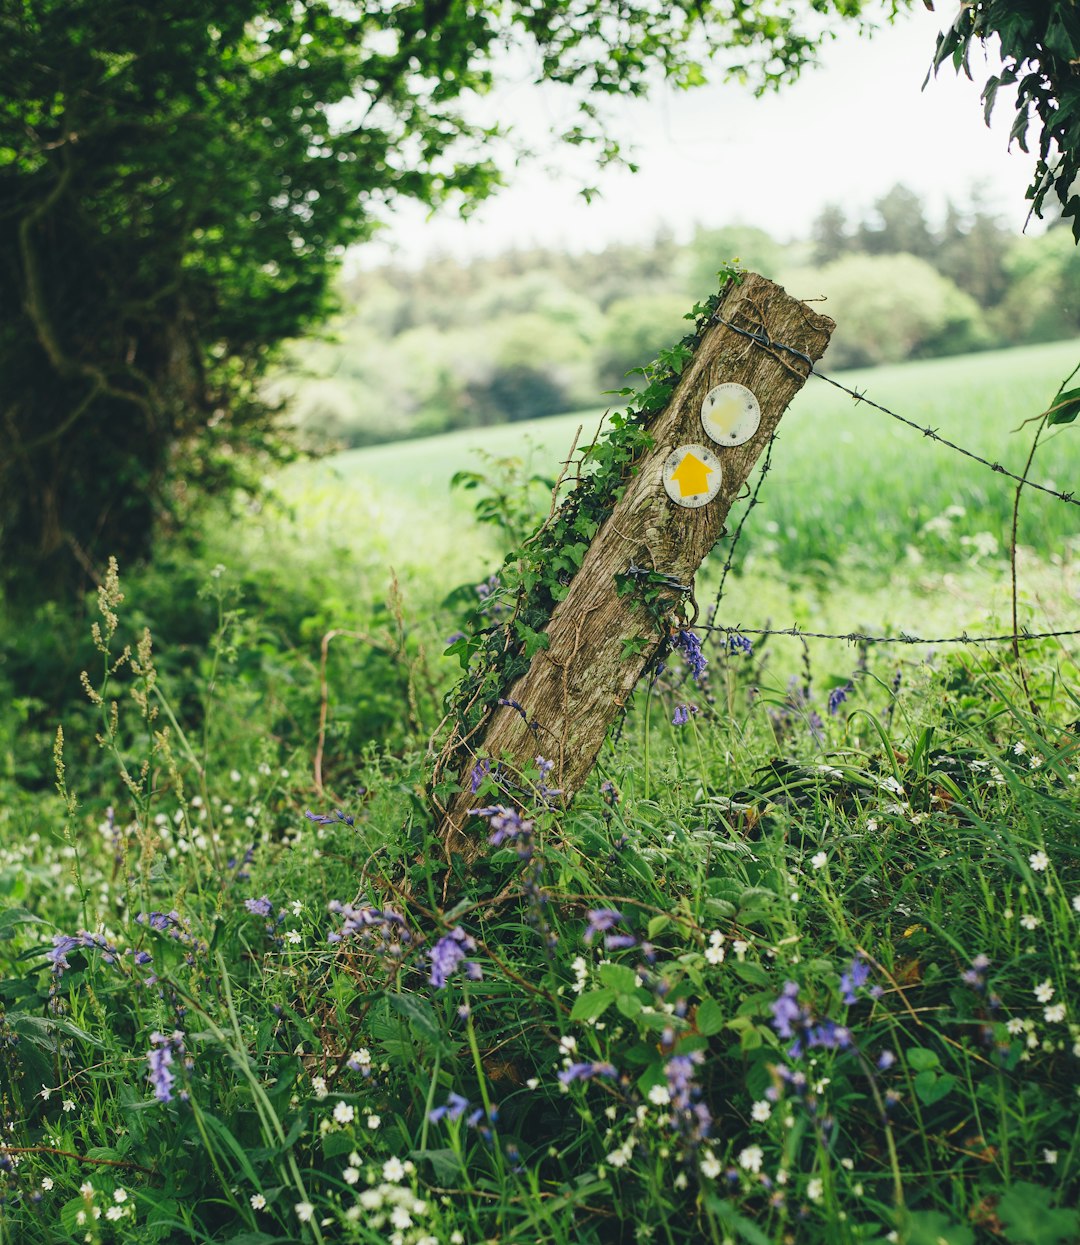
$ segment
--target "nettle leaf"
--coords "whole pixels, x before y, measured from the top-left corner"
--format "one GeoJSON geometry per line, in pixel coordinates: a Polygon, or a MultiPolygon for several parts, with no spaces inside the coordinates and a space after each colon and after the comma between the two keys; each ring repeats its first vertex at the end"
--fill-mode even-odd
{"type": "Polygon", "coordinates": [[[639,985],[636,972],[627,966],[613,963],[608,963],[601,966],[599,972],[600,979],[604,986],[613,988],[621,993],[634,993],[639,985]]]}
{"type": "Polygon", "coordinates": [[[1059,1245],[1059,1243],[1075,1241],[1080,1233],[1080,1211],[1073,1209],[1056,1209],[1052,1207],[1050,1191],[1030,1182],[1020,1181],[1013,1184],[997,1205],[997,1213],[1004,1224],[1004,1237],[1015,1245],[1059,1245]]]}
{"type": "Polygon", "coordinates": [[[721,1031],[726,1021],[725,1009],[713,998],[705,998],[697,1009],[695,1019],[696,1027],[699,1033],[705,1036],[710,1036],[721,1031]]]}
{"type": "Polygon", "coordinates": [[[1051,425],[1061,425],[1073,423],[1080,414],[1080,388],[1075,388],[1059,395],[1050,409],[1047,422],[1051,425]]]}
{"type": "Polygon", "coordinates": [[[615,1000],[618,992],[612,988],[605,988],[600,990],[592,991],[580,995],[573,1005],[570,1015],[571,1021],[588,1021],[598,1018],[615,1000]]]}

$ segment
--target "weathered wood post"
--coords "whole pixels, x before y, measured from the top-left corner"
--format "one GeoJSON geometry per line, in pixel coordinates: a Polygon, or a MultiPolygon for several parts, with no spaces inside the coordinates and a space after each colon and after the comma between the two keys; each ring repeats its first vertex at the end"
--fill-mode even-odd
{"type": "Polygon", "coordinates": [[[764,278],[751,274],[727,287],[665,407],[647,425],[654,447],[638,459],[622,494],[595,535],[563,599],[557,603],[546,626],[547,646],[536,650],[526,672],[490,699],[484,722],[451,752],[461,788],[443,807],[442,833],[446,847],[472,858],[479,852],[479,835],[467,834],[468,809],[476,803],[467,777],[478,757],[500,763],[509,776],[527,769],[539,753],[555,764],[545,781],[568,801],[583,785],[615,717],[666,637],[657,617],[678,607],[687,595],[677,585],[688,585],[723,531],[725,519],[786,408],[807,379],[809,364],[822,356],[835,324],[764,278]],[[637,591],[626,592],[627,576],[639,573],[646,569],[654,598],[651,607],[637,591]]]}

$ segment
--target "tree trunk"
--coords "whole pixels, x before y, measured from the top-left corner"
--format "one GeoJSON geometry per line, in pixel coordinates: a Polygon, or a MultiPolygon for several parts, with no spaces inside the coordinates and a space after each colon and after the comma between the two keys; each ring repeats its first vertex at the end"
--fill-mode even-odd
{"type": "MultiPolygon", "coordinates": [[[[535,653],[528,671],[501,695],[522,707],[496,706],[476,753],[519,773],[533,764],[538,753],[555,763],[545,782],[569,801],[585,782],[611,724],[669,634],[661,619],[679,608],[698,569],[722,533],[727,515],[789,403],[804,383],[810,367],[799,355],[763,343],[781,343],[815,361],[824,353],[834,324],[765,279],[752,273],[728,291],[665,408],[648,427],[655,447],[641,460],[622,497],[595,536],[563,600],[557,604],[546,628],[549,646],[535,653]],[[761,411],[758,430],[743,444],[724,446],[709,439],[701,421],[702,404],[714,386],[737,382],[755,394],[761,411]],[[720,461],[722,478],[717,495],[676,504],[665,489],[665,477],[678,476],[687,448],[709,448],[720,461]],[[652,607],[638,590],[620,594],[616,577],[625,577],[632,566],[670,578],[669,585],[652,578],[652,607]],[[764,342],[736,332],[730,325],[763,338],[764,342]]],[[[479,844],[464,831],[473,804],[467,776],[472,761],[460,778],[462,789],[447,806],[441,831],[447,847],[473,859],[479,844]]]]}

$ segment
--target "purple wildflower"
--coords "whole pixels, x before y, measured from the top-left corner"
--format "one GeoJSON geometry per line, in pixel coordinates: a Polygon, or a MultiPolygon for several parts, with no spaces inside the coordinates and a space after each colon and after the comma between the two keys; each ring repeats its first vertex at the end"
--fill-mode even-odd
{"type": "MultiPolygon", "coordinates": [[[[477,944],[463,929],[456,927],[437,940],[427,953],[431,965],[429,981],[437,989],[444,988],[450,977],[469,952],[475,951],[477,944]]],[[[466,961],[465,966],[470,979],[476,980],[481,971],[474,963],[466,961]]]]}
{"type": "Polygon", "coordinates": [[[853,1005],[858,1001],[856,991],[866,985],[870,975],[869,965],[859,956],[855,956],[848,971],[841,976],[840,983],[841,996],[844,1002],[849,1005],[853,1005]]]}
{"type": "Polygon", "coordinates": [[[585,1081],[597,1076],[610,1078],[617,1076],[617,1070],[610,1062],[580,1062],[571,1064],[566,1068],[558,1073],[558,1080],[566,1086],[575,1081],[585,1081]]]}
{"type": "Polygon", "coordinates": [[[445,1118],[452,1121],[459,1119],[468,1108],[470,1104],[466,1098],[452,1091],[445,1104],[439,1107],[433,1108],[428,1114],[428,1120],[434,1123],[445,1118]]]}
{"type": "Polygon", "coordinates": [[[673,725],[678,726],[685,725],[689,720],[691,716],[696,715],[699,711],[696,705],[690,704],[681,704],[676,706],[673,716],[671,720],[673,725]]]}
{"type": "Polygon", "coordinates": [[[889,1049],[885,1049],[881,1053],[877,1061],[877,1066],[879,1070],[886,1071],[892,1067],[896,1062],[897,1057],[893,1051],[889,1049]]]}
{"type": "Polygon", "coordinates": [[[753,652],[753,644],[749,638],[737,632],[731,632],[728,636],[728,649],[729,653],[743,652],[746,656],[752,656],[753,652]]]}
{"type": "Polygon", "coordinates": [[[613,909],[598,909],[587,912],[588,924],[583,940],[589,945],[597,934],[611,930],[625,919],[621,913],[613,909]]]}
{"type": "Polygon", "coordinates": [[[310,821],[323,825],[342,823],[352,827],[356,823],[353,816],[344,814],[341,809],[337,809],[331,814],[317,814],[307,810],[304,815],[310,821]]]}
{"type": "Polygon", "coordinates": [[[675,1127],[694,1143],[708,1136],[712,1122],[711,1115],[706,1105],[700,1101],[701,1089],[695,1079],[696,1068],[704,1061],[702,1051],[696,1050],[684,1055],[673,1055],[665,1065],[665,1073],[675,1127]]]}
{"type": "Polygon", "coordinates": [[[273,905],[266,895],[259,898],[252,898],[244,901],[244,905],[248,912],[252,914],[264,917],[270,917],[273,912],[273,905]]]}
{"type": "Polygon", "coordinates": [[[328,906],[329,911],[344,918],[340,931],[332,931],[327,937],[328,943],[335,944],[355,935],[374,952],[395,959],[400,959],[404,953],[402,945],[411,942],[411,935],[403,917],[390,907],[381,909],[366,905],[344,904],[334,899],[328,906]]]}
{"type": "Polygon", "coordinates": [[[990,965],[990,958],[984,954],[979,954],[972,960],[970,968],[961,975],[963,982],[975,990],[983,990],[986,984],[985,971],[990,965]]]}
{"type": "Polygon", "coordinates": [[[680,651],[694,681],[699,683],[704,676],[708,662],[703,653],[700,639],[691,631],[683,629],[678,632],[674,642],[674,647],[680,651]]]}
{"type": "Polygon", "coordinates": [[[849,682],[844,685],[833,689],[830,693],[828,699],[828,712],[830,716],[836,716],[840,707],[848,698],[850,692],[854,690],[852,684],[849,682]]]}
{"type": "Polygon", "coordinates": [[[173,1087],[175,1083],[175,1076],[172,1070],[174,1054],[184,1055],[184,1034],[179,1030],[175,1030],[168,1035],[155,1031],[150,1034],[151,1047],[147,1054],[148,1070],[147,1078],[153,1089],[154,1095],[159,1102],[169,1102],[173,1100],[173,1087]]]}
{"type": "Polygon", "coordinates": [[[482,759],[475,764],[470,773],[470,787],[471,793],[475,794],[485,779],[491,772],[491,767],[490,762],[486,759],[482,759]]]}
{"type": "Polygon", "coordinates": [[[780,1038],[789,1039],[795,1037],[794,1025],[802,1016],[802,1009],[797,1001],[799,990],[797,983],[787,980],[781,994],[770,1006],[773,1016],[773,1027],[780,1038]]]}
{"type": "Polygon", "coordinates": [[[629,933],[613,933],[606,934],[604,941],[605,948],[608,950],[618,950],[630,948],[637,944],[637,940],[635,936],[629,933]]]}

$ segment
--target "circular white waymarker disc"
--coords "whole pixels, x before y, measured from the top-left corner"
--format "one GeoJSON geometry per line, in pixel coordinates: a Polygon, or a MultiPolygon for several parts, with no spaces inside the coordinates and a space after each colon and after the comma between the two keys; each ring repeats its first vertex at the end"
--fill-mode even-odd
{"type": "Polygon", "coordinates": [[[753,392],[743,385],[736,383],[725,383],[712,388],[706,396],[701,409],[701,418],[704,431],[716,443],[727,446],[739,445],[749,440],[759,428],[761,415],[759,403],[753,392]]]}
{"type": "Polygon", "coordinates": [[[696,444],[678,446],[666,459],[663,468],[663,483],[668,496],[676,504],[683,507],[695,508],[703,506],[715,498],[721,487],[722,473],[720,460],[711,450],[696,444]]]}

